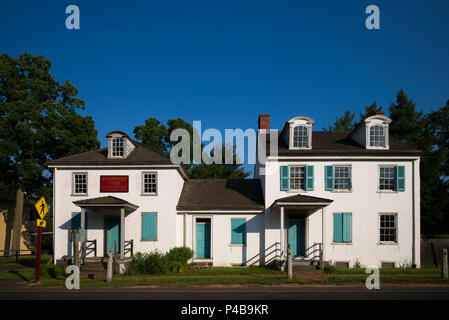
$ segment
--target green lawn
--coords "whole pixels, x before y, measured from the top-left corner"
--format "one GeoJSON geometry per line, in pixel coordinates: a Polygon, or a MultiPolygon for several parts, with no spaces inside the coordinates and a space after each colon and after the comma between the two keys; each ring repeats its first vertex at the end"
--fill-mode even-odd
{"type": "MultiPolygon", "coordinates": [[[[129,275],[114,276],[113,281],[109,283],[102,279],[81,279],[81,287],[118,287],[151,286],[182,287],[208,285],[243,285],[254,286],[295,284],[300,285],[325,284],[346,284],[363,285],[368,275],[364,269],[334,269],[332,274],[324,274],[318,271],[316,273],[317,277],[311,277],[309,272],[308,277],[302,278],[300,273],[291,280],[286,279],[286,273],[265,267],[253,266],[251,267],[219,267],[208,269],[192,269],[181,274],[172,274],[157,276],[129,275]]],[[[449,280],[443,280],[439,275],[439,269],[434,268],[428,269],[381,269],[380,276],[381,287],[385,283],[398,284],[449,284],[449,280]]],[[[13,279],[22,280],[25,286],[35,280],[34,259],[22,257],[19,262],[15,263],[14,258],[2,258],[0,266],[19,264],[29,267],[20,269],[0,272],[0,279],[13,279]]],[[[41,275],[41,286],[50,287],[64,287],[66,276],[62,267],[44,263],[49,260],[51,256],[44,256],[41,275]]]]}
{"type": "MultiPolygon", "coordinates": [[[[379,269],[381,275],[384,274],[440,274],[440,268],[431,268],[425,267],[427,268],[407,268],[379,269]]],[[[365,268],[335,268],[329,273],[336,274],[365,274],[365,268]]]]}
{"type": "MultiPolygon", "coordinates": [[[[0,257],[0,267],[7,266],[21,265],[29,267],[34,267],[35,265],[35,256],[19,256],[18,261],[15,260],[17,259],[13,256],[11,257],[0,257]]],[[[42,255],[41,258],[41,263],[46,263],[51,259],[51,255],[42,255]]]]}

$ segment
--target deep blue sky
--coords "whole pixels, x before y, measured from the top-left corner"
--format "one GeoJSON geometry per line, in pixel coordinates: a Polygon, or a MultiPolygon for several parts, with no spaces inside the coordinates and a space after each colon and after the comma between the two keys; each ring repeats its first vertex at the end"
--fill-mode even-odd
{"type": "Polygon", "coordinates": [[[442,106],[449,97],[449,1],[260,1],[231,0],[183,1],[158,0],[136,1],[2,1],[0,8],[1,52],[15,56],[25,51],[51,59],[53,66],[51,71],[61,83],[68,79],[79,89],[79,95],[86,103],[86,113],[93,117],[103,146],[106,132],[120,130],[132,135],[134,126],[153,116],[164,122],[168,119],[180,117],[188,121],[202,120],[204,128],[256,128],[258,113],[270,113],[272,128],[281,128],[286,120],[298,115],[310,116],[316,120],[315,130],[320,130],[348,109],[359,113],[374,100],[387,109],[401,87],[425,112],[442,106]],[[381,30],[366,30],[365,25],[365,7],[371,4],[379,5],[381,15],[381,30]],[[65,7],[71,4],[79,5],[81,13],[81,30],[65,29],[65,7]]]}

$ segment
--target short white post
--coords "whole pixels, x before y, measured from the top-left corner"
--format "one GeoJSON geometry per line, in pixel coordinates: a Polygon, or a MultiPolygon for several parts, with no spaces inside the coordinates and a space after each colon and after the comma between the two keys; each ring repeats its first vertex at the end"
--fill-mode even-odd
{"type": "Polygon", "coordinates": [[[444,279],[448,279],[448,250],[447,248],[443,248],[442,251],[442,265],[441,263],[442,269],[442,276],[444,279]]]}
{"type": "Polygon", "coordinates": [[[288,245],[287,254],[288,273],[288,278],[289,280],[292,279],[292,254],[291,250],[290,245],[288,245]]]}
{"type": "Polygon", "coordinates": [[[280,260],[281,268],[282,268],[284,260],[284,253],[285,249],[284,240],[284,207],[281,206],[280,209],[280,260]]]}

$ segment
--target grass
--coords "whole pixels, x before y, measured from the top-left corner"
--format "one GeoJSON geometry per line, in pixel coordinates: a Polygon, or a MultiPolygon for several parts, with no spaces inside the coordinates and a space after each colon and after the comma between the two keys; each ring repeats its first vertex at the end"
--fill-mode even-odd
{"type": "MultiPolygon", "coordinates": [[[[17,262],[15,256],[10,256],[12,257],[0,257],[0,267],[7,266],[21,265],[23,266],[30,267],[34,267],[35,265],[35,256],[19,256],[17,262]]],[[[41,262],[42,264],[46,263],[51,260],[51,255],[41,255],[41,262]]]]}
{"type": "MultiPolygon", "coordinates": [[[[314,285],[344,284],[363,285],[368,275],[363,268],[343,269],[336,269],[325,277],[319,271],[316,278],[310,276],[306,279],[295,277],[291,280],[287,279],[284,272],[261,266],[252,266],[248,267],[217,267],[209,269],[192,269],[180,274],[172,274],[157,276],[129,275],[114,276],[113,281],[107,282],[101,279],[81,279],[81,287],[123,287],[146,286],[181,287],[212,285],[245,285],[249,286],[280,285],[294,284],[299,285],[314,285]]],[[[380,284],[427,284],[444,284],[449,285],[449,281],[441,279],[439,268],[425,268],[421,269],[380,269],[380,284]]],[[[14,258],[0,258],[0,266],[9,265],[22,265],[30,267],[20,269],[0,272],[0,279],[14,279],[21,280],[26,284],[34,281],[34,257],[21,257],[17,263],[14,258]]],[[[62,267],[44,263],[50,260],[50,256],[44,256],[42,260],[41,285],[45,287],[64,287],[66,276],[62,267]]]]}
{"type": "MultiPolygon", "coordinates": [[[[379,269],[381,275],[384,274],[440,274],[440,271],[441,272],[439,268],[431,268],[425,267],[427,268],[407,268],[379,269]]],[[[365,270],[367,270],[364,268],[336,268],[330,273],[335,274],[366,274],[365,270]]]]}

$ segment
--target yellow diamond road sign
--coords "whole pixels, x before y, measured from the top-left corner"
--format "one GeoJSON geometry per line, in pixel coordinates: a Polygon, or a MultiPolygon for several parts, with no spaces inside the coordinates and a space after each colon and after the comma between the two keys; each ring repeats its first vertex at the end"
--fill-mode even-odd
{"type": "Polygon", "coordinates": [[[37,219],[36,223],[38,227],[46,228],[46,220],[38,219],[37,219]]]}
{"type": "Polygon", "coordinates": [[[41,219],[45,219],[44,218],[48,211],[48,208],[46,203],[44,197],[41,197],[39,201],[35,204],[35,207],[41,219]]]}

